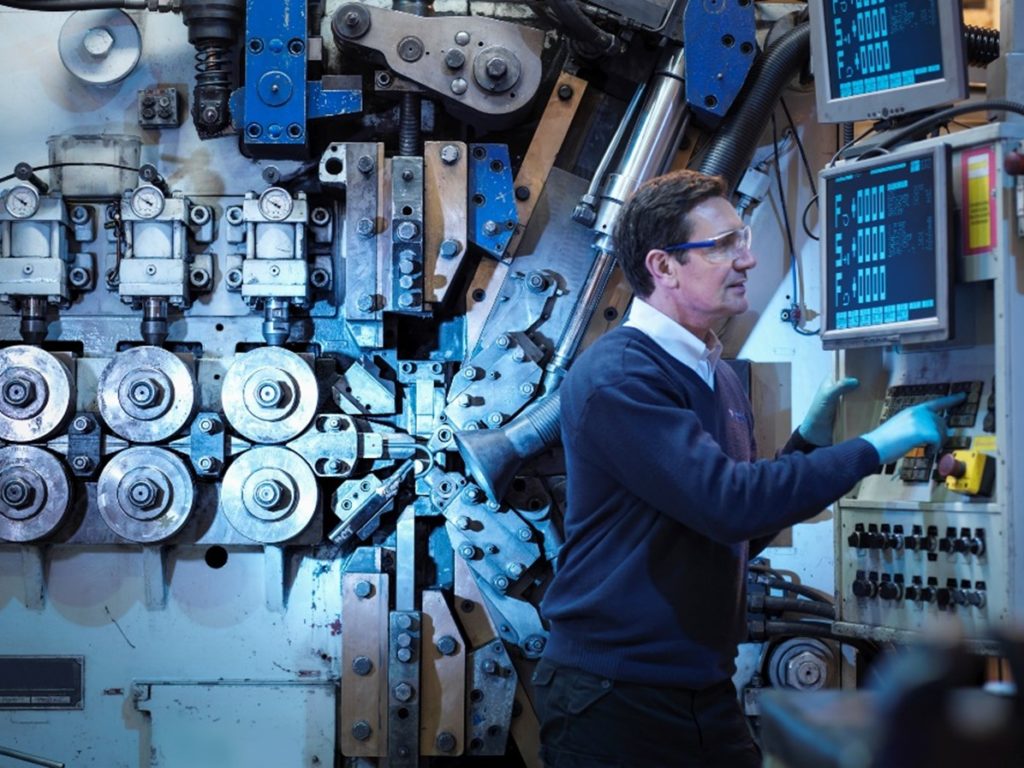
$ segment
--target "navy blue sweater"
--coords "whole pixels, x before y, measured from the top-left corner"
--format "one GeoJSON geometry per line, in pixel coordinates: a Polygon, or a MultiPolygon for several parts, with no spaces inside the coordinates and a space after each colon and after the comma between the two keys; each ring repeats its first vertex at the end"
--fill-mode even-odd
{"type": "Polygon", "coordinates": [[[877,467],[880,458],[873,446],[859,438],[808,453],[791,453],[769,461],[753,461],[750,407],[734,373],[723,362],[716,368],[715,391],[638,329],[620,327],[602,337],[579,358],[561,386],[562,434],[569,479],[564,541],[555,575],[541,606],[552,627],[545,658],[613,679],[652,685],[704,688],[732,677],[737,644],[745,637],[745,575],[750,541],[813,516],[877,467]]]}

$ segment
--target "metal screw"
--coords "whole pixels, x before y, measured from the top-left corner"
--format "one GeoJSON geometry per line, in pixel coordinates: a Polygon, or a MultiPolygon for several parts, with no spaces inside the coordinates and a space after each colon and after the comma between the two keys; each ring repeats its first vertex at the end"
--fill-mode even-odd
{"type": "Polygon", "coordinates": [[[489,236],[495,236],[499,231],[499,226],[496,221],[492,220],[487,220],[484,224],[483,229],[484,233],[489,236]]]}
{"type": "Polygon", "coordinates": [[[460,77],[451,81],[450,88],[453,93],[460,96],[466,92],[468,85],[466,80],[460,77]]]}
{"type": "Polygon", "coordinates": [[[83,206],[79,205],[73,207],[71,211],[71,218],[74,223],[79,224],[85,223],[89,218],[89,210],[83,206]]]}
{"type": "Polygon", "coordinates": [[[453,655],[457,649],[457,642],[451,635],[444,635],[438,639],[435,645],[439,653],[446,656],[453,655]]]}
{"type": "Polygon", "coordinates": [[[543,636],[535,635],[528,638],[525,643],[526,650],[530,653],[537,654],[542,653],[546,645],[546,640],[543,636]]]}
{"type": "Polygon", "coordinates": [[[502,414],[497,411],[492,411],[487,417],[488,422],[493,425],[497,426],[503,423],[504,418],[502,414]]]}
{"type": "Polygon", "coordinates": [[[447,259],[454,258],[459,252],[461,248],[458,242],[451,239],[443,240],[440,246],[439,253],[441,257],[447,259]]]}
{"type": "Polygon", "coordinates": [[[399,296],[399,305],[404,308],[409,308],[417,304],[416,296],[411,293],[406,293],[399,296]]]}
{"type": "Polygon", "coordinates": [[[493,675],[497,674],[498,670],[498,665],[494,660],[490,659],[485,659],[481,665],[482,671],[486,674],[493,675]]]}
{"type": "Polygon", "coordinates": [[[500,57],[494,57],[487,62],[486,67],[487,75],[491,78],[497,80],[502,78],[508,73],[508,66],[506,61],[500,57]]]}
{"type": "Polygon", "coordinates": [[[415,222],[411,221],[403,221],[396,227],[396,235],[400,240],[407,241],[415,239],[419,233],[419,228],[415,222]]]}
{"type": "Polygon", "coordinates": [[[423,56],[424,50],[423,42],[418,38],[414,36],[407,36],[400,41],[398,45],[398,53],[402,60],[411,63],[419,60],[423,56]]]}
{"type": "Polygon", "coordinates": [[[373,171],[375,164],[374,158],[369,155],[361,155],[357,161],[357,170],[364,175],[368,175],[373,171]]]}
{"type": "Polygon", "coordinates": [[[529,199],[531,195],[531,191],[528,186],[521,185],[516,187],[514,193],[517,200],[521,201],[525,201],[529,199]]]}
{"type": "Polygon", "coordinates": [[[356,582],[354,589],[356,596],[360,599],[365,599],[371,596],[372,590],[372,586],[370,582],[363,580],[356,582]]]}
{"type": "Polygon", "coordinates": [[[463,377],[471,381],[475,381],[479,376],[480,372],[479,369],[471,365],[467,365],[462,369],[461,374],[463,377]]]}
{"type": "Polygon", "coordinates": [[[542,273],[534,271],[529,274],[527,278],[527,285],[530,290],[536,292],[542,292],[548,287],[548,278],[542,273]]]}
{"type": "Polygon", "coordinates": [[[457,70],[464,66],[466,58],[464,53],[461,50],[454,48],[448,51],[445,56],[445,63],[450,69],[457,70]]]}
{"type": "Polygon", "coordinates": [[[357,308],[363,312],[370,312],[374,310],[375,304],[375,300],[373,296],[369,294],[365,294],[360,296],[357,303],[357,308]]]}
{"type": "Polygon", "coordinates": [[[277,408],[281,406],[284,399],[284,393],[283,388],[279,382],[267,379],[261,382],[256,389],[256,399],[259,405],[266,408],[277,408]]]}
{"type": "Polygon", "coordinates": [[[511,338],[506,334],[502,334],[498,336],[495,342],[497,346],[503,349],[507,349],[511,344],[511,338]]]}
{"type": "Polygon", "coordinates": [[[372,729],[368,722],[364,720],[360,720],[353,724],[351,732],[354,738],[359,741],[365,741],[369,739],[372,733],[372,729]]]}
{"type": "Polygon", "coordinates": [[[523,382],[519,388],[519,392],[524,396],[528,397],[532,395],[536,389],[535,385],[529,382],[523,382]]]}
{"type": "Polygon", "coordinates": [[[81,433],[87,433],[92,429],[93,423],[90,419],[84,416],[78,416],[73,420],[72,425],[74,431],[81,433]]]}
{"type": "Polygon", "coordinates": [[[454,37],[456,44],[463,46],[467,45],[471,39],[470,33],[466,31],[458,31],[454,37]]]}
{"type": "Polygon", "coordinates": [[[532,531],[528,528],[521,528],[517,530],[517,535],[520,540],[525,542],[532,540],[532,531]]]}
{"type": "Polygon", "coordinates": [[[460,556],[467,560],[471,560],[475,558],[476,550],[474,546],[470,544],[464,544],[459,547],[459,552],[460,556]]]}
{"type": "Polygon", "coordinates": [[[472,486],[468,486],[463,493],[463,497],[465,501],[471,504],[476,504],[482,501],[482,495],[479,488],[472,486]]]}
{"type": "Polygon", "coordinates": [[[462,530],[466,530],[470,528],[471,522],[470,517],[463,515],[457,518],[455,522],[456,527],[462,530]]]}
{"type": "Polygon", "coordinates": [[[280,509],[288,502],[288,491],[278,480],[266,480],[259,483],[253,491],[253,500],[257,505],[266,510],[280,509]]]}
{"type": "Polygon", "coordinates": [[[439,733],[436,738],[435,743],[439,751],[447,753],[452,752],[455,750],[457,742],[455,736],[449,732],[445,731],[439,733]]]}
{"type": "Polygon", "coordinates": [[[92,465],[92,460],[86,456],[79,455],[74,457],[71,462],[73,468],[78,471],[83,472],[88,471],[92,465]]]}
{"type": "Polygon", "coordinates": [[[515,562],[511,562],[506,566],[506,570],[512,579],[517,579],[521,577],[525,571],[525,566],[521,563],[515,562]]]}
{"type": "Polygon", "coordinates": [[[401,176],[404,181],[409,182],[413,181],[415,177],[413,170],[409,168],[405,168],[402,172],[401,176]]]}
{"type": "Polygon", "coordinates": [[[143,478],[133,483],[130,487],[128,493],[130,500],[137,506],[142,509],[151,509],[156,507],[159,502],[160,490],[153,481],[147,478],[143,478]]]}
{"type": "Polygon", "coordinates": [[[200,431],[204,433],[209,434],[213,432],[214,428],[214,424],[213,420],[208,418],[200,419],[198,426],[200,431]]]}
{"type": "Polygon", "coordinates": [[[83,46],[88,53],[93,57],[98,58],[103,58],[107,56],[114,47],[114,38],[110,30],[105,27],[94,27],[87,32],[83,40],[83,46]]]}
{"type": "Polygon", "coordinates": [[[358,656],[353,660],[352,667],[354,673],[360,676],[366,676],[372,671],[373,667],[372,661],[367,656],[358,656]]]}
{"type": "Polygon", "coordinates": [[[451,165],[455,163],[460,159],[461,153],[458,146],[451,144],[446,144],[441,150],[440,155],[442,162],[446,165],[451,165]]]}
{"type": "Polygon", "coordinates": [[[458,402],[461,407],[466,408],[471,407],[473,402],[472,397],[467,393],[463,393],[459,398],[458,402]]]}
{"type": "Polygon", "coordinates": [[[374,221],[372,219],[364,217],[359,219],[357,223],[357,233],[363,237],[369,237],[375,234],[376,228],[374,221]]]}
{"type": "Polygon", "coordinates": [[[394,698],[401,702],[409,702],[413,697],[414,691],[411,685],[405,682],[400,682],[394,686],[393,691],[394,698]]]}
{"type": "Polygon", "coordinates": [[[494,578],[492,582],[494,586],[498,591],[503,592],[507,590],[509,585],[508,579],[504,576],[499,575],[494,578]]]}
{"type": "Polygon", "coordinates": [[[208,456],[199,457],[197,464],[201,471],[210,472],[215,469],[215,458],[208,456]]]}
{"type": "Polygon", "coordinates": [[[568,100],[573,97],[574,92],[573,87],[567,84],[562,84],[558,89],[557,94],[559,98],[564,101],[568,100]]]}
{"type": "Polygon", "coordinates": [[[160,398],[162,393],[162,389],[158,383],[152,379],[145,379],[135,383],[129,390],[128,396],[132,403],[141,408],[148,408],[154,406],[160,398]]]}
{"type": "Polygon", "coordinates": [[[396,656],[398,660],[404,663],[410,662],[412,658],[412,651],[408,648],[399,648],[396,652],[396,656]]]}

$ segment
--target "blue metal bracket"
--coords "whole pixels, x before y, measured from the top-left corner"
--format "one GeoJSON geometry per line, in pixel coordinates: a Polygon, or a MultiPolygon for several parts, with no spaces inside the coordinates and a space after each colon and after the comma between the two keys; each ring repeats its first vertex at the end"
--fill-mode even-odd
{"type": "Polygon", "coordinates": [[[716,126],[729,110],[743,86],[757,53],[754,3],[749,0],[704,0],[688,3],[684,12],[683,29],[686,82],[686,99],[699,122],[710,126],[716,126]]]}
{"type": "Polygon", "coordinates": [[[307,81],[307,0],[247,0],[245,47],[244,52],[245,86],[233,92],[230,103],[233,122],[243,133],[245,145],[255,157],[302,158],[308,154],[307,119],[359,112],[362,108],[362,90],[349,88],[351,80],[327,77],[323,82],[307,81]]]}
{"type": "Polygon", "coordinates": [[[518,215],[515,201],[513,180],[508,147],[503,144],[471,144],[468,168],[468,186],[470,198],[468,209],[468,221],[471,241],[496,258],[505,259],[507,247],[518,225],[518,215]]]}

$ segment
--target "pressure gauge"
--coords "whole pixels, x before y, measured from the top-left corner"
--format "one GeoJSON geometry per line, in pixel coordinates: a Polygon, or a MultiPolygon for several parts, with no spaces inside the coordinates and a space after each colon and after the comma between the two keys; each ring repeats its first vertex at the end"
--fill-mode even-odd
{"type": "Polygon", "coordinates": [[[273,221],[282,221],[290,215],[293,209],[293,199],[288,191],[279,187],[270,187],[262,193],[259,199],[259,210],[266,219],[273,221]]]}
{"type": "Polygon", "coordinates": [[[164,195],[160,189],[151,185],[141,185],[132,192],[130,199],[130,206],[135,215],[143,219],[152,219],[160,215],[164,208],[165,200],[164,195]]]}
{"type": "Polygon", "coordinates": [[[38,210],[40,201],[39,194],[36,188],[27,184],[14,186],[7,194],[4,201],[5,210],[13,217],[21,219],[31,217],[38,210]]]}

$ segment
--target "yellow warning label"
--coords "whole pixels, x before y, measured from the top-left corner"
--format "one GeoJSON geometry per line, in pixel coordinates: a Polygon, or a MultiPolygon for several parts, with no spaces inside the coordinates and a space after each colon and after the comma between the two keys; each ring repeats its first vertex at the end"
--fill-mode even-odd
{"type": "Polygon", "coordinates": [[[970,251],[988,250],[994,247],[993,239],[994,227],[990,199],[992,184],[989,173],[989,156],[987,152],[966,157],[966,183],[967,203],[966,207],[968,222],[967,232],[968,238],[967,246],[970,251]]]}
{"type": "Polygon", "coordinates": [[[997,440],[995,435],[982,435],[974,438],[972,447],[975,451],[982,452],[995,452],[997,449],[997,440]]]}

